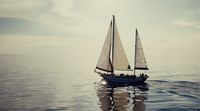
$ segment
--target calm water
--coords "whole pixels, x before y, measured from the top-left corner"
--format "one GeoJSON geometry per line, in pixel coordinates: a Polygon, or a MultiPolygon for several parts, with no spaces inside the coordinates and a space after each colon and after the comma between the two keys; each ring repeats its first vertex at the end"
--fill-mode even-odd
{"type": "Polygon", "coordinates": [[[105,84],[97,74],[93,73],[93,69],[96,62],[96,58],[91,58],[91,65],[88,58],[81,58],[81,60],[77,59],[73,60],[73,58],[78,58],[78,54],[74,57],[70,56],[72,58],[66,58],[70,55],[60,55],[62,56],[54,55],[28,55],[4,54],[0,54],[0,111],[58,111],[66,110],[73,111],[107,111],[111,110],[124,111],[176,111],[200,111],[200,79],[199,75],[200,71],[200,67],[198,62],[187,62],[183,59],[167,60],[166,58],[164,62],[161,57],[160,61],[157,57],[157,61],[150,60],[151,65],[150,67],[152,70],[148,73],[151,77],[147,82],[149,90],[141,89],[143,87],[133,87],[133,86],[113,88],[105,84]]]}

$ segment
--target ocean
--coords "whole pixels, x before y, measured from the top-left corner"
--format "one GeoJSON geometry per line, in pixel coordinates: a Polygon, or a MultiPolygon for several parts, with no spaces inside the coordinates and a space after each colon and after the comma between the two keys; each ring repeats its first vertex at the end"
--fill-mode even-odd
{"type": "Polygon", "coordinates": [[[164,59],[161,57],[147,58],[150,71],[146,71],[150,77],[146,82],[148,89],[144,89],[141,87],[128,86],[120,87],[112,87],[106,84],[99,75],[93,72],[98,58],[90,58],[83,54],[81,56],[75,52],[68,54],[47,53],[39,54],[0,54],[0,111],[200,111],[200,76],[199,78],[200,68],[199,61],[191,60],[195,58],[185,57],[179,57],[175,58],[169,57],[164,59]]]}

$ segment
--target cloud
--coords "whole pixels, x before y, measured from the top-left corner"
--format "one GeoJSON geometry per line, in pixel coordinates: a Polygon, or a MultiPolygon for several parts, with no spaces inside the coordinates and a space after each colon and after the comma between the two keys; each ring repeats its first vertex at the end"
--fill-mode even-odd
{"type": "Polygon", "coordinates": [[[23,18],[7,17],[1,17],[0,20],[0,34],[9,35],[9,34],[26,35],[41,35],[56,36],[60,36],[69,35],[70,37],[70,33],[72,36],[72,33],[66,31],[62,29],[57,28],[47,24],[32,20],[22,19],[23,18]]]}
{"type": "Polygon", "coordinates": [[[14,17],[27,19],[32,20],[36,20],[44,22],[48,22],[51,23],[56,21],[58,23],[64,18],[66,18],[66,20],[71,20],[70,23],[74,18],[75,17],[71,17],[70,7],[72,7],[72,4],[73,0],[58,0],[60,1],[52,0],[41,0],[43,1],[37,0],[18,0],[12,1],[0,0],[0,17],[14,17]],[[59,17],[61,20],[58,20],[59,17]]]}
{"type": "MultiPolygon", "coordinates": [[[[85,33],[84,29],[85,30],[91,30],[91,27],[99,27],[97,22],[84,15],[76,13],[73,8],[74,4],[73,4],[75,0],[41,0],[43,1],[37,0],[16,0],[14,1],[0,0],[0,17],[5,19],[5,18],[10,20],[4,22],[9,23],[9,28],[7,28],[7,29],[11,28],[12,29],[11,33],[15,32],[19,32],[19,28],[23,28],[20,30],[27,30],[22,32],[31,32],[30,35],[34,32],[38,34],[48,34],[44,32],[49,32],[48,36],[50,34],[57,35],[59,31],[56,30],[62,30],[62,34],[65,30],[65,34],[66,33],[70,32],[71,34],[73,33],[76,37],[79,33],[79,36],[83,36],[85,33]],[[26,26],[21,26],[25,24],[21,24],[17,22],[21,22],[22,21],[18,21],[19,19],[27,21],[25,22],[26,26]],[[46,30],[43,32],[39,30],[39,29],[46,30]],[[31,31],[29,30],[31,26],[32,25],[31,31]],[[16,21],[17,25],[16,27],[16,21]],[[18,31],[13,31],[16,30],[18,31]]],[[[6,29],[3,29],[2,23],[2,19],[0,19],[1,21],[1,29],[5,31],[6,29]]],[[[6,32],[0,31],[0,34],[4,34],[6,32]]],[[[91,33],[95,34],[95,30],[90,32],[91,33]]],[[[10,31],[6,31],[7,34],[10,31]]],[[[68,36],[68,34],[65,35],[68,36]]]]}
{"type": "Polygon", "coordinates": [[[184,20],[178,20],[174,22],[174,24],[179,26],[186,27],[191,27],[200,28],[200,24],[199,24],[196,22],[184,20]]]}
{"type": "Polygon", "coordinates": [[[18,1],[20,0],[10,1],[4,0],[0,0],[0,13],[1,17],[23,17],[30,18],[36,16],[38,16],[42,11],[40,10],[47,9],[49,6],[48,2],[44,1],[40,1],[28,0],[22,0],[18,1]]]}
{"type": "Polygon", "coordinates": [[[176,23],[175,24],[179,26],[195,26],[197,24],[193,23],[195,22],[182,20],[178,20],[174,22],[176,23]]]}

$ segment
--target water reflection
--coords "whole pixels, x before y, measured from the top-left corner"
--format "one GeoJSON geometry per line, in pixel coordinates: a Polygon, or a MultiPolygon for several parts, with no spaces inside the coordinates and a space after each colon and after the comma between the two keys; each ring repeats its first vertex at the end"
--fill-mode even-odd
{"type": "MultiPolygon", "coordinates": [[[[146,93],[148,89],[145,88],[146,90],[143,89],[142,86],[119,86],[121,87],[106,85],[99,84],[98,88],[97,89],[97,95],[99,98],[99,104],[102,111],[123,111],[130,110],[139,111],[143,111],[145,110],[145,106],[144,101],[147,100],[146,93]]],[[[144,87],[146,87],[145,85],[144,87]]]]}

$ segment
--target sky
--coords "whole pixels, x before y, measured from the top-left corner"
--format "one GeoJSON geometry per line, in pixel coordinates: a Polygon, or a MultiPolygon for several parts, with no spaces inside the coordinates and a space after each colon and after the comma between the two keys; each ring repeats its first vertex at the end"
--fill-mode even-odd
{"type": "Polygon", "coordinates": [[[85,52],[87,56],[94,56],[93,59],[97,61],[111,20],[114,13],[116,21],[123,45],[130,61],[132,61],[131,56],[133,52],[134,42],[135,28],[138,29],[143,45],[147,61],[160,56],[171,58],[174,57],[187,57],[196,62],[200,54],[199,48],[200,36],[200,1],[198,0],[141,0],[0,0],[0,54],[21,53],[45,53],[53,49],[57,52],[66,51],[67,54],[75,50],[84,56],[85,52]]]}

